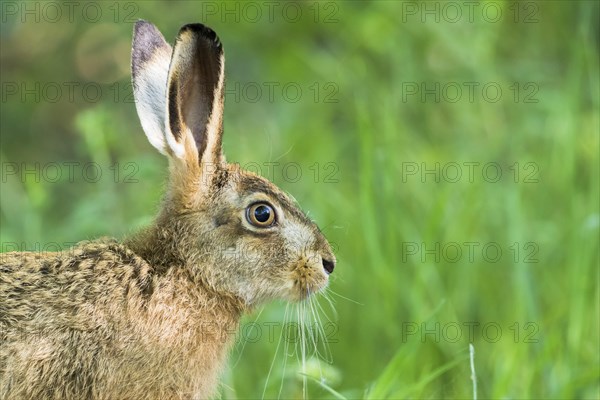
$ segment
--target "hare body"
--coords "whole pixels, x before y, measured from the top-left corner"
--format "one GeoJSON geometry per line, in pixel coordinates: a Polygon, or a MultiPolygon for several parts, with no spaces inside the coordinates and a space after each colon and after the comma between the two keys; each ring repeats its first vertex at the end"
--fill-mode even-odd
{"type": "Polygon", "coordinates": [[[172,50],[154,25],[141,20],[135,26],[132,59],[132,69],[136,107],[149,142],[169,159],[169,185],[159,213],[152,225],[122,242],[106,239],[82,243],[62,253],[8,253],[0,255],[0,399],[200,399],[213,397],[242,313],[271,299],[301,300],[325,288],[336,261],[330,247],[318,227],[301,212],[291,198],[267,180],[226,162],[221,150],[224,96],[224,55],[217,34],[199,23],[182,26],[172,50]]]}
{"type": "Polygon", "coordinates": [[[187,273],[186,269],[174,267],[160,273],[128,248],[113,241],[104,240],[81,244],[64,253],[42,255],[34,253],[7,253],[2,256],[0,287],[2,298],[0,305],[0,399],[143,399],[204,398],[213,392],[230,343],[242,311],[242,305],[235,298],[216,295],[202,289],[187,273]]]}

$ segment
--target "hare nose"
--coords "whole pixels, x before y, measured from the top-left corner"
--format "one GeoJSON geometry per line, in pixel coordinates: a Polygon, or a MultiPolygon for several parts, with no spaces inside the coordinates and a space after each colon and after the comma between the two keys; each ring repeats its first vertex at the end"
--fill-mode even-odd
{"type": "Polygon", "coordinates": [[[322,263],[324,268],[327,273],[327,274],[331,274],[333,272],[335,265],[335,261],[328,260],[324,258],[322,258],[322,263]]]}

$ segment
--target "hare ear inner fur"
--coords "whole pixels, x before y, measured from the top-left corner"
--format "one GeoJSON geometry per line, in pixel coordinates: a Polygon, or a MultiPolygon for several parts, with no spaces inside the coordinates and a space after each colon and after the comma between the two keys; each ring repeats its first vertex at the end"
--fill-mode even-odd
{"type": "Polygon", "coordinates": [[[150,143],[162,153],[166,155],[169,151],[165,138],[166,86],[172,50],[162,35],[154,25],[141,19],[136,23],[134,28],[131,63],[133,90],[137,112],[144,131],[150,143]]]}
{"type": "Polygon", "coordinates": [[[167,84],[167,129],[171,134],[167,136],[167,141],[177,157],[200,163],[219,164],[223,162],[221,144],[223,131],[224,57],[222,46],[215,32],[201,24],[190,24],[182,27],[178,34],[172,55],[167,84]]]}

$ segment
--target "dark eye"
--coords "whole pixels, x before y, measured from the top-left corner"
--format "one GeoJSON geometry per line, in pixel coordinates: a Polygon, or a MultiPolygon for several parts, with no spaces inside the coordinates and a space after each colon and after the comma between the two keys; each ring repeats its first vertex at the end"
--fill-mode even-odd
{"type": "Polygon", "coordinates": [[[256,203],[247,208],[247,218],[250,223],[255,226],[260,227],[268,227],[272,225],[275,221],[275,212],[272,206],[266,203],[256,203]]]}

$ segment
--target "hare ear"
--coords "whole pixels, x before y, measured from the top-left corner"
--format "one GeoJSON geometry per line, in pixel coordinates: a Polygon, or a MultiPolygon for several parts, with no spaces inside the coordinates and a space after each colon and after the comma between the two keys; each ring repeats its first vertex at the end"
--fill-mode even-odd
{"type": "Polygon", "coordinates": [[[221,149],[223,129],[224,81],[224,56],[222,46],[215,32],[201,24],[190,24],[182,27],[178,33],[169,70],[167,88],[167,130],[170,134],[166,135],[169,146],[178,158],[184,158],[189,162],[194,162],[201,166],[205,163],[214,165],[224,162],[221,149]]]}
{"type": "Polygon", "coordinates": [[[134,26],[131,66],[132,72],[133,90],[137,112],[146,136],[152,145],[165,155],[169,152],[165,138],[166,104],[166,92],[168,73],[172,50],[170,46],[156,27],[147,21],[139,20],[134,26]]]}

